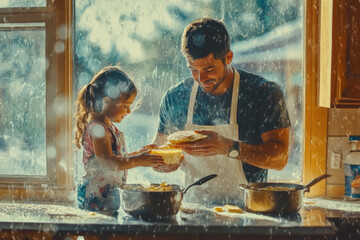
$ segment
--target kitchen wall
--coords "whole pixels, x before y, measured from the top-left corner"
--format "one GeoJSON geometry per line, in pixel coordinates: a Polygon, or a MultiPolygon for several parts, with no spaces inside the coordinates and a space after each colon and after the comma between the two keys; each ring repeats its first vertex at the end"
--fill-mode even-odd
{"type": "Polygon", "coordinates": [[[327,179],[327,186],[326,193],[327,197],[332,198],[343,198],[344,194],[344,175],[343,162],[350,150],[348,138],[349,135],[360,135],[360,109],[337,109],[333,108],[328,110],[328,133],[327,156],[327,172],[333,176],[327,179]],[[336,160],[340,158],[340,161],[336,160]]]}

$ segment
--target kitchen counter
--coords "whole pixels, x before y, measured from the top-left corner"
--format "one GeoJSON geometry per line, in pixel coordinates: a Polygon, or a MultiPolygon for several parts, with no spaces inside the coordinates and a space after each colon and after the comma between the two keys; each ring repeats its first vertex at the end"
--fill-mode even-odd
{"type": "Polygon", "coordinates": [[[148,221],[136,219],[121,211],[117,216],[110,216],[81,210],[76,208],[53,205],[6,203],[0,203],[0,238],[15,233],[43,233],[51,239],[63,239],[67,236],[84,235],[90,235],[102,239],[110,238],[115,239],[127,239],[136,236],[142,239],[168,239],[178,239],[186,237],[188,239],[200,239],[206,235],[206,239],[251,239],[275,239],[321,239],[330,239],[342,230],[336,227],[348,226],[356,231],[360,231],[360,204],[340,201],[332,201],[321,199],[306,199],[299,213],[286,216],[273,216],[250,213],[216,213],[211,206],[204,206],[192,204],[184,204],[182,211],[172,218],[148,221]]]}

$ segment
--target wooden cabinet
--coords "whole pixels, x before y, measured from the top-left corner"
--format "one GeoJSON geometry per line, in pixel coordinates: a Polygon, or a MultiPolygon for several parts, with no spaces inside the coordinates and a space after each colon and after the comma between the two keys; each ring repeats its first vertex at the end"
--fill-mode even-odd
{"type": "Polygon", "coordinates": [[[341,107],[360,107],[360,0],[333,0],[333,20],[332,45],[331,98],[332,106],[341,107]]]}

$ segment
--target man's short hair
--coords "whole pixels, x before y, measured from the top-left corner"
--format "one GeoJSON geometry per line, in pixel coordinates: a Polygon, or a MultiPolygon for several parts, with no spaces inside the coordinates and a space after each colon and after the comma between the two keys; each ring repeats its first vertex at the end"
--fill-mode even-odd
{"type": "Polygon", "coordinates": [[[205,57],[211,53],[215,54],[214,55],[215,59],[225,59],[225,56],[230,49],[230,38],[227,30],[223,21],[219,20],[209,17],[204,17],[190,23],[185,29],[182,36],[181,51],[185,58],[192,59],[196,59],[205,57]]]}

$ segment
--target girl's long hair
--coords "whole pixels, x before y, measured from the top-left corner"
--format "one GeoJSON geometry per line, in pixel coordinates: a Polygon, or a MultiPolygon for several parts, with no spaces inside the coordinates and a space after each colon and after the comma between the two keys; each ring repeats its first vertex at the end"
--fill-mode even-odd
{"type": "Polygon", "coordinates": [[[90,83],[81,88],[77,95],[76,104],[75,127],[75,135],[74,139],[77,149],[81,149],[83,135],[91,117],[99,118],[103,109],[102,101],[104,97],[108,97],[111,99],[118,99],[120,98],[125,100],[133,94],[137,94],[137,89],[133,81],[117,66],[109,66],[102,69],[97,73],[95,74],[90,83]]]}

